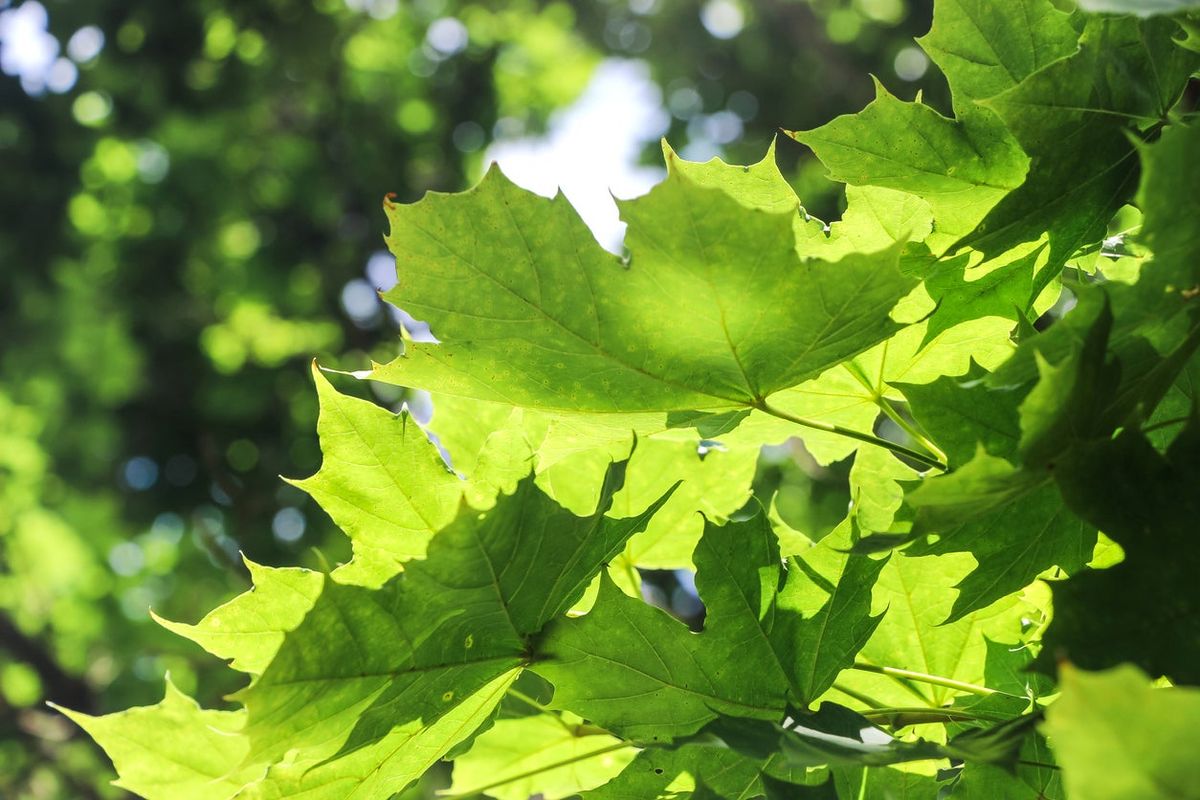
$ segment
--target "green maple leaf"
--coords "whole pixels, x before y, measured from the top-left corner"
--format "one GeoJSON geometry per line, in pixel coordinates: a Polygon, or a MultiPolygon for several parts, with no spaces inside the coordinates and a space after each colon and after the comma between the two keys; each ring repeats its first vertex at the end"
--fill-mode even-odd
{"type": "Polygon", "coordinates": [[[133,761],[126,780],[150,787],[180,781],[177,772],[201,774],[208,788],[194,796],[207,798],[234,785],[246,787],[240,798],[290,797],[337,798],[352,790],[367,796],[387,796],[403,788],[452,747],[477,729],[490,715],[528,657],[525,639],[576,601],[605,562],[620,553],[629,537],[647,523],[664,498],[633,519],[612,520],[603,515],[623,478],[624,464],[610,468],[600,507],[588,517],[578,517],[549,500],[528,478],[484,513],[466,507],[434,540],[425,559],[410,560],[402,574],[376,589],[266,569],[264,586],[230,603],[187,633],[215,652],[239,659],[243,668],[262,671],[251,685],[237,695],[247,706],[244,712],[207,712],[169,693],[164,706],[96,718],[73,715],[108,747],[125,777],[123,730],[152,723],[179,727],[180,735],[133,761]],[[308,611],[286,604],[286,613],[304,617],[295,628],[263,626],[261,614],[278,606],[285,585],[295,585],[308,611]],[[188,736],[204,737],[222,735],[223,750],[237,750],[215,764],[212,753],[191,760],[171,755],[173,747],[198,747],[188,736]],[[233,638],[214,637],[214,629],[228,627],[233,638]],[[251,636],[267,633],[264,643],[253,643],[251,636]]]}
{"type": "MultiPolygon", "coordinates": [[[[972,761],[965,762],[951,786],[950,797],[966,800],[989,800],[994,797],[1009,800],[1064,800],[1060,770],[1056,768],[1053,754],[1043,736],[1036,732],[1024,737],[1020,744],[1018,763],[1001,765],[972,761]]],[[[1013,718],[1037,709],[1032,700],[1053,694],[1053,685],[1047,678],[1029,670],[1033,655],[1029,647],[1015,647],[988,640],[983,682],[998,693],[985,696],[966,695],[956,698],[953,708],[996,719],[1013,718]]],[[[974,729],[965,722],[948,725],[951,734],[974,729]]]]}
{"type": "Polygon", "coordinates": [[[1193,355],[1182,370],[1146,422],[1145,433],[1159,450],[1164,450],[1180,431],[1200,401],[1200,356],[1193,355]]]}
{"type": "MultiPolygon", "coordinates": [[[[978,566],[955,584],[958,594],[946,620],[953,621],[1020,590],[1040,574],[1055,566],[1073,574],[1091,560],[1096,541],[1096,529],[1064,508],[1049,471],[1014,466],[1023,435],[1032,440],[1034,432],[1021,432],[1021,411],[1048,431],[1053,427],[1046,420],[1059,419],[1059,395],[1039,384],[1041,394],[1030,393],[1019,406],[1020,393],[991,390],[984,383],[987,373],[974,365],[965,380],[945,377],[926,385],[901,384],[917,419],[949,457],[956,471],[920,483],[908,482],[907,502],[911,525],[908,535],[890,540],[894,545],[916,541],[904,552],[913,557],[965,552],[974,556],[978,566]],[[1053,408],[1044,409],[1045,418],[1030,413],[1026,404],[1045,394],[1053,399],[1053,408]]],[[[1050,383],[1054,391],[1063,388],[1058,384],[1050,383]]],[[[873,530],[888,530],[877,523],[873,530]]]]}
{"type": "Polygon", "coordinates": [[[934,217],[934,234],[927,240],[937,255],[974,230],[997,204],[1026,180],[1029,160],[998,118],[978,103],[1012,88],[1048,64],[1075,51],[1077,35],[1064,16],[1047,0],[1019,0],[999,5],[978,0],[942,0],[936,4],[931,32],[919,42],[944,72],[950,84],[956,119],[947,118],[919,102],[904,103],[877,84],[877,99],[858,115],[842,117],[816,130],[791,135],[811,147],[836,179],[852,185],[878,186],[913,194],[928,202],[934,217]]]}
{"type": "Polygon", "coordinates": [[[586,724],[576,717],[539,714],[533,716],[499,720],[487,731],[477,737],[469,751],[455,759],[452,784],[447,791],[455,795],[485,794],[498,800],[524,800],[537,794],[548,800],[572,796],[606,783],[622,771],[638,752],[629,744],[586,724]]]}
{"type": "Polygon", "coordinates": [[[1166,132],[1159,142],[1142,148],[1144,174],[1138,196],[1145,212],[1144,239],[1155,254],[1134,285],[1113,284],[1081,288],[1078,306],[1046,332],[1025,340],[1012,359],[995,372],[955,391],[946,380],[923,387],[902,387],[912,398],[914,413],[955,461],[961,459],[974,440],[986,450],[953,474],[933,479],[910,493],[910,504],[917,509],[914,534],[939,533],[937,544],[918,547],[914,553],[972,552],[981,565],[962,585],[956,616],[1013,591],[1053,564],[1073,573],[1089,559],[1096,526],[1106,527],[1101,517],[1083,514],[1090,524],[1081,526],[1078,516],[1063,509],[1053,488],[1060,464],[1077,461],[1080,448],[1088,452],[1123,427],[1140,423],[1172,388],[1189,363],[1200,337],[1193,294],[1177,289],[1198,284],[1195,239],[1187,234],[1187,224],[1200,207],[1189,188],[1195,178],[1200,136],[1195,128],[1179,125],[1166,132]],[[1026,532],[1020,537],[996,533],[1006,529],[1026,532]],[[1013,418],[1021,430],[1014,443],[1013,418]]]}
{"type": "Polygon", "coordinates": [[[114,784],[151,800],[225,800],[261,772],[261,768],[241,766],[250,744],[240,733],[246,721],[246,712],[204,710],[167,680],[165,698],[157,705],[130,709],[103,716],[94,716],[59,708],[104,748],[116,767],[120,776],[114,784]]]}
{"type": "Polygon", "coordinates": [[[675,442],[649,439],[640,442],[630,459],[625,486],[614,496],[610,515],[628,517],[643,509],[660,496],[677,480],[683,480],[673,494],[648,523],[645,530],[633,536],[626,545],[625,556],[629,562],[643,568],[660,569],[688,568],[692,566],[692,555],[704,529],[705,519],[724,520],[746,504],[750,497],[758,454],[755,447],[715,448],[702,454],[694,441],[675,442]]]}
{"type": "Polygon", "coordinates": [[[172,622],[156,617],[157,621],[169,630],[194,641],[213,655],[229,660],[233,669],[259,675],[271,661],[283,642],[285,633],[299,625],[321,593],[325,578],[319,573],[297,568],[269,568],[244,559],[253,583],[252,589],[211,612],[195,625],[172,622]]]}
{"type": "Polygon", "coordinates": [[[955,584],[957,595],[946,621],[954,621],[1020,590],[1045,571],[1055,566],[1073,575],[1091,560],[1096,543],[1096,527],[1066,509],[1052,480],[1018,470],[1006,461],[982,454],[943,480],[927,482],[908,495],[907,502],[917,511],[913,526],[914,534],[938,533],[936,542],[918,542],[904,552],[911,556],[938,556],[951,553],[970,553],[978,565],[955,584]]]}
{"type": "Polygon", "coordinates": [[[553,623],[539,641],[533,669],[556,686],[554,703],[637,741],[660,742],[691,734],[721,714],[770,720],[781,717],[789,699],[806,705],[823,692],[869,636],[878,620],[869,616],[870,586],[883,563],[837,551],[833,540],[790,561],[785,574],[775,536],[763,514],[743,522],[708,526],[696,549],[697,585],[707,609],[705,632],[695,635],[660,611],[626,596],[606,581],[592,610],[585,617],[553,623]],[[761,673],[750,675],[732,667],[743,656],[754,659],[761,673]]]}
{"type": "Polygon", "coordinates": [[[1056,275],[1064,262],[1079,246],[1103,239],[1107,222],[1135,189],[1138,163],[1131,138],[1165,117],[1200,61],[1172,44],[1178,27],[1166,19],[1143,21],[1108,17],[1089,19],[1079,39],[1079,52],[1052,63],[1012,87],[982,102],[996,112],[1032,159],[1029,179],[990,214],[976,231],[959,243],[995,256],[1048,235],[1050,246],[1049,261],[1038,273],[1030,300],[1056,275]]]}
{"type": "Polygon", "coordinates": [[[694,556],[697,568],[696,583],[707,609],[705,633],[743,644],[744,655],[760,665],[766,676],[787,686],[789,701],[803,706],[812,702],[828,688],[870,636],[879,620],[870,616],[870,590],[885,561],[839,553],[838,546],[848,541],[849,525],[829,535],[822,544],[787,562],[786,572],[780,560],[777,539],[765,515],[759,514],[746,522],[707,527],[694,556]]]}
{"type": "Polygon", "coordinates": [[[864,768],[840,767],[832,770],[839,798],[860,798],[864,800],[892,800],[896,798],[921,798],[938,796],[938,783],[932,774],[886,767],[868,767],[864,768]]]}
{"type": "MultiPolygon", "coordinates": [[[[407,416],[340,394],[317,372],[323,466],[300,482],[352,540],[354,560],[331,575],[247,564],[256,586],[193,624],[162,623],[250,676],[237,711],[204,710],[169,684],[162,703],[99,717],[65,711],[111,754],[126,789],[153,799],[391,798],[443,759],[455,760],[452,793],[588,798],[1005,797],[1188,797],[1197,779],[1186,749],[1196,699],[1191,689],[1152,690],[1140,674],[1085,675],[1068,666],[1045,729],[1056,750],[1032,730],[1062,657],[1089,668],[1130,662],[1177,682],[1200,682],[1195,520],[1200,517],[1200,424],[1194,412],[1200,330],[1200,128],[1180,120],[1179,96],[1199,65],[1193,17],[1149,18],[1189,7],[1183,0],[1159,0],[1136,9],[1145,20],[1063,13],[1057,0],[939,0],[924,47],[948,78],[955,116],[880,92],[864,112],[799,135],[848,186],[846,214],[828,225],[809,216],[769,152],[759,164],[687,163],[664,145],[669,177],[644,198],[622,203],[630,256],[606,254],[563,198],[538,199],[492,170],[475,190],[388,208],[401,280],[388,298],[431,323],[440,343],[415,344],[371,376],[432,391],[434,411],[429,434],[407,416]],[[759,448],[800,435],[824,477],[850,456],[850,517],[817,544],[743,508],[768,482],[754,476],[759,448]],[[639,598],[638,568],[694,568],[706,618],[698,634],[639,598]],[[1142,224],[1124,261],[1093,253],[1121,205],[1133,201],[1142,224]],[[1075,304],[1039,334],[1032,325],[1067,285],[1075,304]],[[1093,561],[1098,528],[1112,545],[1093,561]],[[885,558],[863,554],[877,546],[904,548],[885,558]]],[[[1086,0],[1084,8],[1125,7],[1121,0],[1086,0]]]]}
{"type": "Polygon", "coordinates": [[[530,410],[445,395],[435,397],[433,419],[429,425],[448,452],[455,469],[467,478],[467,493],[474,506],[487,505],[500,486],[510,484],[519,469],[521,478],[533,468],[539,488],[559,503],[583,515],[596,508],[604,472],[613,459],[628,459],[627,478],[621,490],[613,497],[608,515],[620,518],[640,514],[677,482],[679,486],[642,532],[631,539],[624,554],[628,562],[649,569],[689,568],[691,555],[704,524],[701,515],[722,520],[744,505],[749,497],[759,446],[754,442],[728,447],[701,440],[692,428],[664,428],[653,423],[640,428],[636,448],[630,429],[618,425],[600,424],[579,417],[546,415],[530,410]]]}
{"type": "MultiPolygon", "coordinates": [[[[520,670],[514,667],[504,671],[485,682],[476,683],[470,692],[462,689],[473,682],[465,680],[456,683],[461,693],[448,702],[440,695],[443,708],[428,715],[380,729],[377,736],[366,742],[358,742],[352,750],[327,758],[308,758],[292,755],[271,766],[264,777],[247,785],[237,796],[241,800],[280,800],[297,797],[315,800],[342,800],[350,796],[388,798],[415,780],[456,744],[468,736],[488,720],[520,670]]],[[[440,688],[419,684],[412,694],[394,698],[397,706],[430,708],[432,704],[421,695],[423,691],[440,688]]]]}
{"type": "Polygon", "coordinates": [[[400,264],[400,281],[387,299],[428,320],[442,344],[409,346],[401,358],[372,372],[374,377],[443,392],[537,408],[599,413],[716,410],[758,407],[774,392],[796,385],[887,337],[899,327],[887,314],[916,283],[898,271],[898,247],[828,262],[796,255],[795,212],[775,212],[749,207],[722,189],[698,185],[689,172],[674,169],[648,196],[621,204],[632,261],[626,265],[600,248],[563,197],[547,201],[516,188],[494,168],[475,189],[462,195],[432,196],[412,206],[391,206],[392,233],[388,241],[400,264]]]}
{"type": "Polygon", "coordinates": [[[338,393],[314,365],[313,372],[320,402],[318,430],[323,456],[322,468],[315,476],[291,482],[314,497],[352,541],[356,559],[339,574],[343,580],[377,585],[396,573],[405,561],[423,556],[430,537],[454,518],[464,489],[463,482],[451,472],[423,430],[405,413],[395,415],[371,403],[338,393]]]}
{"type": "Polygon", "coordinates": [[[624,594],[608,579],[603,577],[599,595],[588,615],[549,626],[537,648],[539,658],[530,667],[556,686],[553,705],[582,715],[636,742],[660,742],[693,733],[721,712],[770,719],[783,713],[786,686],[740,678],[727,664],[730,651],[711,639],[705,642],[663,612],[624,594]]]}
{"type": "Polygon", "coordinates": [[[997,4],[981,0],[940,0],[936,4],[931,31],[918,42],[945,74],[954,94],[956,113],[969,115],[980,112],[975,103],[993,97],[1013,87],[1054,62],[1076,52],[1078,35],[1067,16],[1046,0],[1015,0],[1009,3],[997,4]]]}
{"type": "Polygon", "coordinates": [[[916,195],[930,206],[934,220],[933,233],[926,240],[937,253],[973,229],[998,202],[1023,182],[1029,162],[1016,144],[994,120],[946,118],[925,104],[901,101],[876,82],[877,98],[857,115],[844,116],[811,131],[789,133],[792,137],[811,148],[829,170],[832,178],[853,185],[875,186],[916,195]]]}
{"type": "Polygon", "coordinates": [[[762,795],[762,766],[725,747],[688,744],[675,749],[649,748],[642,751],[617,777],[606,784],[583,795],[586,800],[697,800],[704,796],[696,791],[699,786],[720,797],[748,799],[762,795]]]}
{"type": "Polygon", "coordinates": [[[894,555],[882,570],[874,587],[873,610],[884,612],[882,620],[860,652],[855,669],[842,672],[830,697],[843,703],[842,689],[867,697],[880,704],[899,707],[918,705],[938,708],[963,691],[951,685],[918,682],[872,670],[881,665],[903,665],[904,669],[972,685],[984,685],[987,650],[985,638],[1015,644],[1022,640],[1022,618],[1036,614],[1029,604],[1013,594],[984,608],[947,621],[959,593],[952,586],[973,570],[973,559],[961,553],[936,556],[894,555]]]}
{"type": "Polygon", "coordinates": [[[611,497],[623,480],[624,464],[610,469],[601,507],[587,517],[578,517],[555,504],[526,479],[511,496],[503,497],[485,514],[467,508],[434,539],[427,559],[410,562],[402,574],[379,590],[329,583],[301,625],[288,635],[273,662],[249,688],[238,694],[251,715],[247,731],[254,745],[253,757],[272,761],[288,751],[312,752],[315,759],[347,754],[386,737],[394,728],[417,719],[429,724],[492,681],[528,661],[526,638],[573,604],[604,563],[621,551],[628,537],[644,526],[661,502],[631,520],[613,520],[603,516],[611,497]],[[387,646],[364,646],[366,642],[387,642],[387,646]]]}
{"type": "Polygon", "coordinates": [[[965,375],[959,376],[944,376],[925,384],[898,384],[897,387],[908,401],[912,414],[948,457],[948,463],[953,467],[961,467],[973,458],[980,447],[989,455],[1004,458],[1015,453],[1021,435],[1019,414],[1015,403],[1002,401],[983,384],[989,373],[973,361],[965,375]]]}
{"type": "Polygon", "coordinates": [[[1194,728],[1200,721],[1200,691],[1190,688],[1153,688],[1147,677],[1132,666],[1117,667],[1106,672],[1090,673],[1068,666],[1062,670],[1062,696],[1049,709],[1044,727],[1063,770],[1063,781],[1069,796],[1107,800],[1138,798],[1146,800],[1191,800],[1200,797],[1200,763],[1195,759],[1194,728]]]}

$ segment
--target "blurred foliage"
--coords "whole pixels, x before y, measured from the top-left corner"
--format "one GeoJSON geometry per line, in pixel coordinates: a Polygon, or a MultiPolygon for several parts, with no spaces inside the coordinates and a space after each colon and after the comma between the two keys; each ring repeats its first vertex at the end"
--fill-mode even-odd
{"type": "MultiPolygon", "coordinates": [[[[873,71],[899,92],[944,98],[910,39],[928,28],[929,3],[900,0],[777,0],[770,2],[647,0],[575,3],[360,0],[256,0],[0,2],[0,30],[19,14],[48,21],[48,34],[16,33],[0,43],[0,161],[5,177],[0,189],[0,540],[0,796],[7,798],[120,797],[107,762],[43,701],[96,713],[157,700],[164,671],[186,692],[204,671],[204,706],[219,704],[220,671],[194,647],[154,625],[148,611],[189,622],[246,585],[239,552],[263,564],[314,564],[313,544],[335,554],[346,545],[305,496],[276,477],[309,475],[319,464],[308,359],[357,367],[394,351],[398,324],[370,292],[381,272],[382,196],[459,189],[481,173],[489,142],[539,133],[579,95],[604,57],[644,59],[661,90],[667,138],[686,155],[757,161],[777,127],[806,128],[862,106],[874,92],[861,75],[873,71]],[[13,54],[52,37],[54,49],[41,75],[11,67],[13,54]]],[[[783,484],[780,513],[815,532],[830,528],[845,502],[803,455],[785,451],[761,469],[757,485],[764,497],[783,484]]],[[[795,145],[780,143],[781,163],[814,214],[836,215],[839,195],[795,145]]],[[[683,616],[696,613],[694,599],[666,576],[650,577],[683,616]]]]}

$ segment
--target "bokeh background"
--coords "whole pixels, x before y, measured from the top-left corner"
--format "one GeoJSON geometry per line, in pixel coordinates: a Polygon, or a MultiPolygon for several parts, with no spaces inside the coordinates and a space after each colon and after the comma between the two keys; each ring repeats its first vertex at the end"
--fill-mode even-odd
{"type": "MultiPolygon", "coordinates": [[[[0,0],[0,798],[123,798],[104,757],[45,701],[97,713],[160,700],[164,673],[206,705],[220,705],[231,674],[192,644],[159,628],[148,611],[189,623],[248,586],[239,553],[265,564],[320,566],[346,557],[349,546],[319,509],[278,477],[310,475],[319,464],[308,360],[352,370],[394,355],[403,317],[376,297],[395,280],[393,261],[382,248],[384,193],[410,202],[429,190],[463,190],[494,160],[519,184],[546,194],[561,186],[607,248],[620,249],[621,229],[609,192],[632,197],[662,178],[661,136],[686,158],[754,162],[763,156],[776,130],[813,127],[872,99],[871,73],[896,93],[946,107],[946,89],[912,40],[929,26],[929,0],[618,0],[566,3],[429,0],[0,0]]],[[[777,494],[779,512],[807,532],[833,526],[846,507],[843,475],[816,467],[796,443],[764,457],[757,485],[777,494]]],[[[777,159],[812,214],[836,218],[842,195],[799,145],[781,139],[777,159]]],[[[651,598],[686,617],[697,612],[686,575],[647,574],[651,598]]],[[[422,397],[366,386],[380,403],[421,408],[422,397]]]]}

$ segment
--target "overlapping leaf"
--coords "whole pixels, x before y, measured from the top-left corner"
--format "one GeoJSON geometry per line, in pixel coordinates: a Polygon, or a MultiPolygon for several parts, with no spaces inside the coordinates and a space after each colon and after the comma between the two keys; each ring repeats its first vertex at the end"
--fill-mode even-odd
{"type": "Polygon", "coordinates": [[[883,562],[839,552],[833,540],[783,565],[775,538],[763,514],[744,522],[707,526],[696,551],[697,585],[708,609],[704,633],[695,634],[657,610],[605,584],[593,609],[583,618],[552,623],[539,641],[533,669],[556,685],[555,703],[636,741],[661,742],[691,734],[721,714],[770,720],[780,718],[789,702],[807,704],[820,695],[849,664],[879,620],[869,617],[870,588],[883,562]],[[743,659],[755,664],[753,672],[737,668],[743,659]]]}
{"type": "MultiPolygon", "coordinates": [[[[238,697],[246,706],[246,712],[202,712],[169,694],[165,706],[135,713],[79,720],[93,730],[118,732],[132,725],[183,725],[182,712],[200,721],[188,723],[200,738],[225,715],[237,723],[221,740],[240,754],[211,764],[215,755],[169,756],[183,773],[206,776],[194,797],[228,797],[236,775],[246,787],[239,797],[344,797],[350,790],[384,798],[404,787],[486,719],[529,656],[527,638],[576,601],[597,572],[660,507],[665,496],[634,518],[617,520],[603,516],[623,480],[624,464],[611,467],[598,510],[582,518],[558,506],[526,479],[485,514],[464,506],[456,519],[436,536],[426,558],[410,561],[402,574],[379,588],[361,587],[279,570],[260,570],[264,584],[185,632],[220,655],[235,658],[245,670],[262,672],[238,697]],[[270,628],[263,619],[279,606],[299,619],[270,628]],[[291,603],[282,601],[288,586],[299,591],[291,603]]],[[[170,770],[150,769],[151,778],[140,778],[134,767],[132,782],[179,782],[170,770]]]]}
{"type": "Polygon", "coordinates": [[[986,218],[978,230],[961,242],[993,256],[1048,234],[1051,259],[1035,282],[1035,293],[1051,279],[1075,249],[1105,236],[1105,226],[1135,187],[1138,173],[1135,148],[1131,142],[1166,118],[1200,60],[1173,44],[1179,27],[1165,18],[1139,21],[1128,18],[1090,17],[1079,39],[1079,52],[1054,62],[983,103],[999,115],[1032,159],[1029,179],[986,218]]]}
{"type": "Polygon", "coordinates": [[[606,561],[620,552],[629,536],[643,527],[658,505],[629,520],[613,520],[602,516],[623,478],[623,465],[610,470],[601,508],[588,517],[577,517],[548,499],[527,479],[485,515],[464,507],[456,521],[435,537],[427,560],[410,562],[401,576],[378,590],[330,583],[298,629],[288,636],[272,664],[240,697],[251,715],[248,730],[256,757],[272,760],[290,751],[312,752],[316,760],[353,751],[383,738],[394,728],[412,720],[432,721],[456,707],[457,703],[529,659],[528,637],[574,602],[606,561]]]}

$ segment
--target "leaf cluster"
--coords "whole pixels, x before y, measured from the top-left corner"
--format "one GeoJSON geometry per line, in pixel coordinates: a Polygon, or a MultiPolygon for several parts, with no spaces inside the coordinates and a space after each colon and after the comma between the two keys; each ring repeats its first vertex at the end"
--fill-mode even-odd
{"type": "Polygon", "coordinates": [[[386,206],[399,281],[385,298],[429,323],[437,342],[405,342],[402,355],[364,377],[430,391],[436,413],[428,427],[337,391],[319,371],[321,471],[300,482],[351,538],[355,558],[327,574],[253,566],[257,587],[193,625],[168,624],[250,677],[233,710],[202,710],[171,686],[162,704],[96,718],[67,711],[110,752],[126,788],[148,798],[390,798],[452,760],[451,796],[632,798],[873,797],[1192,797],[1200,777],[1175,737],[1195,724],[1200,602],[1193,580],[1200,456],[1193,381],[1200,334],[1200,129],[1190,123],[1185,91],[1200,63],[1176,17],[1067,13],[1049,0],[939,0],[924,49],[944,72],[953,95],[952,116],[884,90],[863,112],[796,134],[846,186],[847,212],[829,225],[810,216],[769,155],[755,166],[685,162],[666,147],[667,179],[644,197],[621,203],[628,253],[602,250],[565,199],[532,196],[492,169],[472,191],[386,206]],[[819,466],[850,459],[851,505],[843,522],[823,537],[789,529],[753,479],[762,447],[800,439],[819,466]],[[692,570],[705,618],[697,631],[642,599],[639,568],[692,570]],[[1135,230],[1114,232],[1111,221],[1134,216],[1135,230]]]}

